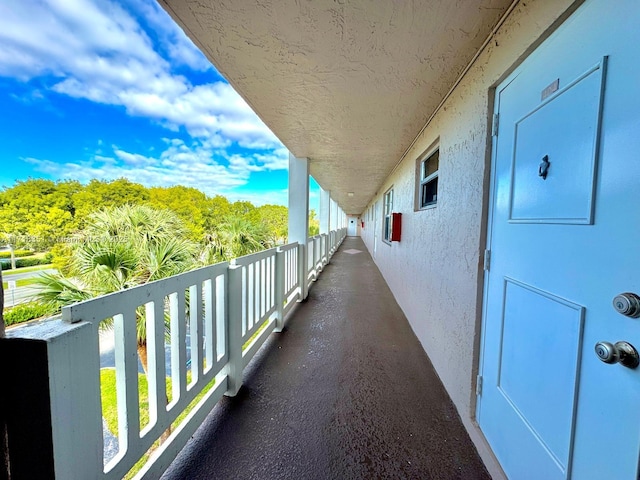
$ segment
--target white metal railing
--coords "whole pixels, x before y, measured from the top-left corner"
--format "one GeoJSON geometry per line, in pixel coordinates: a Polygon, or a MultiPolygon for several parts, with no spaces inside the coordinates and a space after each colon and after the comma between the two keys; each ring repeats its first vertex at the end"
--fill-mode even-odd
{"type": "Polygon", "coordinates": [[[308,277],[302,279],[299,268],[302,250],[297,243],[286,245],[118,292],[63,308],[62,320],[43,328],[50,340],[49,369],[54,459],[56,478],[65,479],[105,478],[120,479],[138,462],[205,389],[210,388],[164,442],[154,450],[150,460],[135,478],[158,478],[224,394],[235,395],[241,386],[243,370],[273,330],[282,331],[285,316],[297,300],[301,300],[302,282],[318,276],[346,235],[345,228],[310,238],[307,245],[308,277]],[[103,454],[102,411],[100,392],[100,358],[99,335],[102,328],[112,324],[114,332],[118,438],[118,451],[113,458],[105,459],[103,454]],[[146,331],[148,400],[148,423],[141,425],[141,407],[139,395],[138,348],[141,328],[146,331]],[[167,388],[167,375],[170,371],[171,389],[167,388]]]}
{"type": "Polygon", "coordinates": [[[300,283],[298,266],[299,262],[299,251],[298,244],[291,244],[279,248],[284,257],[284,275],[276,280],[282,281],[283,296],[284,298],[283,313],[278,317],[283,318],[290,310],[294,304],[300,297],[300,291],[299,287],[300,283]]]}
{"type": "Polygon", "coordinates": [[[307,246],[308,255],[307,256],[307,280],[309,285],[318,278],[319,274],[327,263],[345,236],[346,229],[341,229],[338,231],[333,231],[328,234],[323,234],[317,235],[308,239],[307,246]]]}
{"type": "MultiPolygon", "coordinates": [[[[224,262],[63,308],[63,319],[72,324],[83,321],[91,323],[96,341],[94,354],[99,356],[98,335],[103,323],[113,320],[118,421],[118,454],[104,466],[104,479],[121,479],[138,461],[171,425],[208,383],[221,373],[228,362],[227,323],[228,264],[224,262]],[[137,329],[144,325],[146,329],[148,368],[147,376],[149,405],[148,409],[149,423],[141,430],[138,376],[137,329]],[[167,339],[170,352],[171,392],[167,391],[165,360],[165,343],[167,339]],[[187,385],[187,329],[192,340],[190,369],[191,382],[187,385]],[[169,392],[172,400],[168,404],[169,392]]],[[[170,444],[162,444],[155,454],[164,468],[172,460],[175,449],[167,448],[170,444]]],[[[207,402],[211,407],[219,400],[227,388],[226,379],[221,377],[207,402]]],[[[99,398],[87,398],[86,408],[91,408],[95,421],[101,422],[102,412],[99,398]]],[[[102,470],[102,460],[99,465],[88,466],[87,478],[97,478],[96,470],[102,470]]],[[[185,442],[195,429],[185,434],[181,429],[172,433],[174,443],[179,435],[185,442]]],[[[147,473],[152,477],[164,470],[148,468],[147,473]]]]}

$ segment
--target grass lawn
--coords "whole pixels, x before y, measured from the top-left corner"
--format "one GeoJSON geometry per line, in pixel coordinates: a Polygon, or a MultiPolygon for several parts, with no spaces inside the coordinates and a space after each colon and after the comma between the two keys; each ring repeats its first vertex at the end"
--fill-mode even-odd
{"type": "MultiPolygon", "coordinates": [[[[109,430],[116,436],[118,431],[117,404],[116,385],[116,373],[114,368],[103,368],[100,372],[100,379],[102,403],[103,416],[109,430]]],[[[149,423],[148,400],[148,386],[147,379],[145,374],[139,374],[138,377],[140,424],[141,430],[149,423]]],[[[188,414],[209,390],[214,386],[215,380],[214,378],[191,403],[177,418],[172,425],[172,431],[181,423],[188,414]]],[[[148,460],[153,449],[157,448],[159,441],[156,441],[153,446],[132,468],[124,478],[129,479],[133,477],[144,465],[148,460]]],[[[171,392],[171,377],[166,377],[167,391],[171,392]]],[[[191,383],[191,371],[187,370],[187,384],[191,383]]]]}
{"type": "MultiPolygon", "coordinates": [[[[117,398],[116,385],[116,373],[114,368],[103,368],[100,372],[100,379],[102,402],[102,412],[108,429],[116,436],[118,431],[117,398]]],[[[141,430],[147,426],[149,422],[148,399],[148,382],[145,374],[138,373],[139,404],[140,426],[141,430]]],[[[214,378],[178,417],[173,423],[171,429],[175,430],[188,414],[215,384],[214,378]]],[[[156,441],[151,448],[132,468],[124,478],[129,479],[133,478],[142,468],[149,459],[153,450],[159,446],[159,441],[156,441]]],[[[269,322],[266,320],[243,346],[243,350],[246,350],[253,340],[265,329],[269,322]]],[[[172,381],[171,377],[166,377],[166,386],[168,401],[171,401],[172,381]]],[[[190,368],[187,372],[187,384],[191,383],[191,373],[190,368]]]]}
{"type": "Polygon", "coordinates": [[[15,274],[24,273],[43,270],[53,268],[52,264],[47,264],[45,265],[39,265],[28,267],[24,267],[18,268],[14,270],[2,270],[2,277],[5,278],[15,274]]]}
{"type": "MultiPolygon", "coordinates": [[[[35,279],[33,278],[28,278],[26,279],[21,279],[16,281],[16,287],[21,287],[30,285],[35,283],[35,279]]],[[[8,290],[8,283],[4,281],[3,282],[3,286],[4,290],[8,290]]],[[[4,278],[4,273],[3,276],[4,278]]]]}

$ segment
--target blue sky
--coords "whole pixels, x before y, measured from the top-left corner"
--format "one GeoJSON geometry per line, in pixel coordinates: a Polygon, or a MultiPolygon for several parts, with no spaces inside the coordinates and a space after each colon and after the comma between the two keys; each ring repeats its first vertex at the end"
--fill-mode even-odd
{"type": "MultiPolygon", "coordinates": [[[[84,183],[93,178],[108,180],[123,177],[148,186],[166,186],[181,184],[198,188],[209,195],[222,194],[233,200],[248,200],[258,205],[269,203],[287,204],[287,150],[154,0],[9,0],[0,2],[0,133],[3,148],[0,152],[0,186],[11,186],[16,180],[30,177],[79,180],[84,183]]],[[[317,196],[315,188],[312,194],[312,209],[317,196]]]]}

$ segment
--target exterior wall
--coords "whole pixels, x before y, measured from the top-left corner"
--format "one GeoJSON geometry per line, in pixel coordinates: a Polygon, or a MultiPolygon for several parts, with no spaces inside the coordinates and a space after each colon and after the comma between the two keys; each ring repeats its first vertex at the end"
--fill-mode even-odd
{"type": "Polygon", "coordinates": [[[482,298],[482,278],[491,145],[490,120],[493,103],[493,88],[582,2],[567,0],[519,2],[440,110],[420,135],[401,163],[385,182],[362,215],[365,224],[362,237],[449,393],[490,472],[498,479],[503,474],[474,421],[475,397],[475,379],[479,354],[482,298]],[[438,142],[440,150],[437,207],[415,212],[417,161],[438,142]],[[370,215],[375,202],[381,203],[383,194],[392,186],[394,190],[393,212],[402,212],[402,242],[382,243],[382,208],[378,209],[377,225],[370,215]],[[374,235],[378,237],[374,256],[374,235]]]}

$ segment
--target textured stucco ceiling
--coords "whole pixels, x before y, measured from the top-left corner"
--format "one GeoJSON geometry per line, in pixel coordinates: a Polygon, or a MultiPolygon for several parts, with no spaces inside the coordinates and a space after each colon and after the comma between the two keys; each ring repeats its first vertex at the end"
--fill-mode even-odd
{"type": "Polygon", "coordinates": [[[360,214],[403,154],[513,0],[241,0],[158,0],[285,145],[296,157],[309,157],[311,174],[347,213],[360,214]]]}

